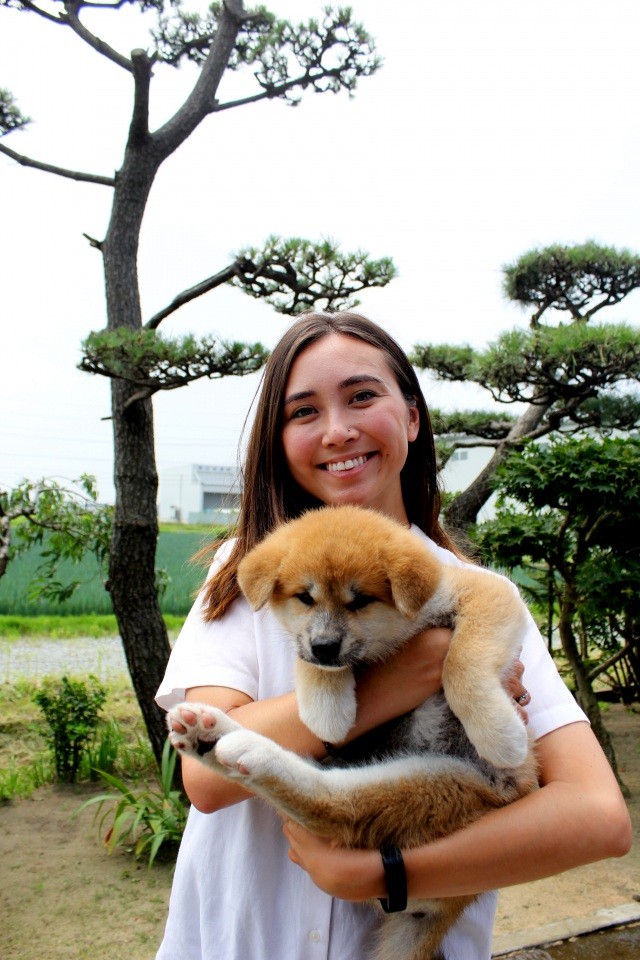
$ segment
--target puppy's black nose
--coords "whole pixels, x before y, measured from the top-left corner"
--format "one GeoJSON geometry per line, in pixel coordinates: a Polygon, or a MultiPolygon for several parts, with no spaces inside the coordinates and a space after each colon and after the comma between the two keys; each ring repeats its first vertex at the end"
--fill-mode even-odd
{"type": "Polygon", "coordinates": [[[326,641],[318,640],[311,645],[311,652],[318,663],[325,665],[330,665],[336,663],[340,653],[341,647],[341,640],[328,640],[326,641]]]}

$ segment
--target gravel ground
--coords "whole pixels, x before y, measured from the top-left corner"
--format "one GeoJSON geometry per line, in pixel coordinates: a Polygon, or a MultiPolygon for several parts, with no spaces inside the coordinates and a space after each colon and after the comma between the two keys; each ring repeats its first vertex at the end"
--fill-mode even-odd
{"type": "Polygon", "coordinates": [[[0,682],[13,682],[22,678],[40,678],[47,675],[93,675],[103,682],[128,672],[120,637],[99,638],[79,637],[70,639],[26,638],[14,640],[0,639],[0,682]]]}

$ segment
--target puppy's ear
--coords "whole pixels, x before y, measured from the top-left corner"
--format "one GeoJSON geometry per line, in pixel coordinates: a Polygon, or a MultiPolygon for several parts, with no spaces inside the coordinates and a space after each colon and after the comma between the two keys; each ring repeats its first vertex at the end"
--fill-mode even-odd
{"type": "Polygon", "coordinates": [[[403,552],[391,551],[388,557],[387,570],[393,601],[402,615],[409,619],[413,619],[422,607],[432,597],[440,578],[440,565],[426,550],[416,545],[416,550],[406,546],[403,552]]]}
{"type": "Polygon", "coordinates": [[[243,559],[238,566],[237,577],[238,583],[242,592],[254,610],[259,610],[269,602],[277,585],[277,577],[281,558],[269,542],[263,542],[251,550],[243,559]]]}

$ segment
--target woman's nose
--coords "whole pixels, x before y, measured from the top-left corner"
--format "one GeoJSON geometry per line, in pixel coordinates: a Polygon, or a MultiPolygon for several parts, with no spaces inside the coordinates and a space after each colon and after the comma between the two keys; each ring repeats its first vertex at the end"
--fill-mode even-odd
{"type": "Polygon", "coordinates": [[[357,430],[352,426],[347,424],[344,418],[338,416],[330,419],[326,426],[323,437],[323,446],[341,445],[357,438],[357,430]]]}

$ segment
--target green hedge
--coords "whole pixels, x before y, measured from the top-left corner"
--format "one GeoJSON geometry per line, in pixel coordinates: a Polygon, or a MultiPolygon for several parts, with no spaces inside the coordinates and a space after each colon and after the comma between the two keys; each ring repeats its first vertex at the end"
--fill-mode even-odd
{"type": "MultiPolygon", "coordinates": [[[[108,614],[112,612],[109,595],[104,588],[102,576],[94,557],[86,557],[81,564],[66,563],[60,567],[60,579],[80,580],[81,584],[69,600],[61,603],[44,600],[29,601],[27,594],[40,560],[40,550],[33,549],[11,560],[5,574],[0,580],[0,615],[65,615],[108,614]]],[[[156,565],[167,570],[170,580],[161,604],[163,613],[179,615],[187,613],[193,601],[193,594],[202,582],[205,572],[202,567],[191,562],[191,558],[212,535],[212,530],[160,532],[156,565]]]]}

